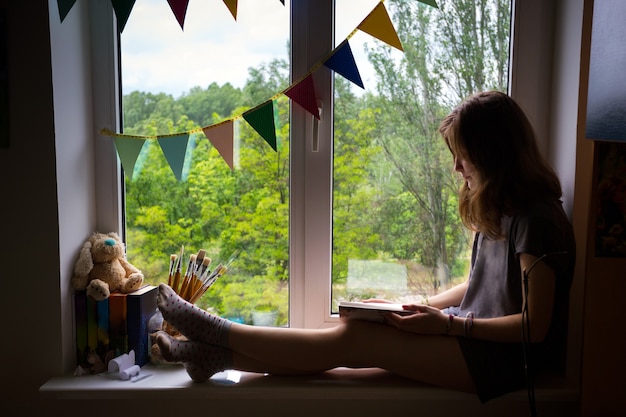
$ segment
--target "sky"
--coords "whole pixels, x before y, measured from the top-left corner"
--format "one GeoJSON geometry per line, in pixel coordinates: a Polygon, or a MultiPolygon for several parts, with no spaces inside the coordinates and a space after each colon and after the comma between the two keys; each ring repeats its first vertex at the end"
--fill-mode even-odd
{"type": "MultiPolygon", "coordinates": [[[[289,0],[285,6],[278,0],[239,0],[236,21],[222,0],[190,0],[183,30],[176,19],[166,0],[137,0],[122,34],[121,53],[123,94],[138,91],[170,94],[176,99],[196,85],[204,89],[214,82],[220,85],[230,82],[234,87],[243,87],[247,78],[249,68],[258,68],[276,58],[288,59],[287,43],[289,32],[289,0]]],[[[337,14],[336,44],[343,41],[379,2],[379,0],[336,0],[337,14]]],[[[377,42],[369,35],[359,31],[349,41],[366,88],[372,84],[373,72],[362,51],[362,42],[377,42]]]]}

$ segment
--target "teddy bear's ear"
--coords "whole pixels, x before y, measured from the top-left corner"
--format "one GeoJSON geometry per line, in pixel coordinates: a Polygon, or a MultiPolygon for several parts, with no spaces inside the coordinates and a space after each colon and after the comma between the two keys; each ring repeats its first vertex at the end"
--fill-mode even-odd
{"type": "Polygon", "coordinates": [[[109,232],[111,233],[107,233],[107,235],[115,239],[116,241],[121,242],[121,238],[119,236],[116,232],[109,232]]]}
{"type": "Polygon", "coordinates": [[[87,276],[93,268],[93,261],[91,253],[92,242],[88,241],[83,244],[80,252],[79,257],[75,265],[74,271],[75,275],[80,276],[87,276]]]}

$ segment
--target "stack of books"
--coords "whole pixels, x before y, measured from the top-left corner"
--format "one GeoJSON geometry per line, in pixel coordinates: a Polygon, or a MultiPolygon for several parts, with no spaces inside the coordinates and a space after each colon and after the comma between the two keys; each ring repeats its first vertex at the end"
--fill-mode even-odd
{"type": "Polygon", "coordinates": [[[75,293],[74,301],[77,360],[77,365],[88,371],[92,368],[93,352],[97,354],[98,358],[105,364],[111,359],[131,351],[135,351],[136,365],[142,366],[149,362],[150,339],[148,324],[149,320],[156,312],[157,308],[156,303],[158,287],[151,285],[147,285],[131,293],[125,294],[113,292],[107,300],[96,301],[87,296],[84,290],[75,293]]]}

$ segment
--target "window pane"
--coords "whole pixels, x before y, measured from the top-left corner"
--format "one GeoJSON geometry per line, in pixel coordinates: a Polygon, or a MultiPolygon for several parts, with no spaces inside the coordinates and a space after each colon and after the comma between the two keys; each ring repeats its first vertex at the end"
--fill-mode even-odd
{"type": "MultiPolygon", "coordinates": [[[[349,40],[365,85],[363,89],[335,74],[335,125],[334,129],[332,305],[335,312],[338,300],[356,300],[373,297],[399,301],[419,301],[421,297],[432,295],[466,279],[468,272],[471,237],[462,226],[458,216],[456,192],[461,185],[453,170],[453,161],[437,132],[439,121],[462,99],[475,91],[491,89],[507,92],[511,4],[510,0],[489,0],[485,2],[450,0],[437,0],[438,9],[416,1],[391,0],[384,3],[403,46],[402,52],[363,32],[349,40]]],[[[345,0],[336,2],[338,26],[344,14],[354,13],[345,0]]],[[[355,25],[346,32],[356,27],[378,2],[374,1],[361,11],[355,25]]],[[[338,45],[346,37],[335,39],[338,45]]]]}
{"type": "Polygon", "coordinates": [[[197,301],[198,305],[238,321],[254,324],[255,311],[270,310],[273,325],[286,325],[288,318],[288,249],[289,145],[288,102],[283,96],[273,100],[277,139],[276,150],[241,117],[244,112],[263,104],[288,86],[289,6],[273,0],[239,0],[236,21],[223,2],[190,2],[182,30],[167,2],[160,0],[137,0],[121,37],[121,67],[125,134],[159,137],[146,140],[136,162],[132,180],[125,178],[126,237],[129,260],[143,271],[148,283],[167,282],[170,258],[183,252],[183,274],[191,256],[204,249],[212,270],[238,250],[237,258],[227,272],[197,301]],[[174,175],[176,165],[166,158],[161,144],[167,140],[185,141],[185,137],[162,138],[180,133],[190,133],[180,180],[174,175]],[[229,137],[212,129],[223,121],[234,123],[234,153],[232,159],[220,152],[207,137],[216,142],[229,137]]]}

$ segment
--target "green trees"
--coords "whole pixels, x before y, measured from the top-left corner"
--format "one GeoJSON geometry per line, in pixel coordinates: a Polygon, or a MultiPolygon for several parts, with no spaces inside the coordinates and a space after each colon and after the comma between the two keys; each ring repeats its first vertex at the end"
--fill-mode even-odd
{"type": "Polygon", "coordinates": [[[368,49],[368,57],[377,74],[377,94],[366,95],[366,106],[374,117],[368,122],[375,127],[369,148],[382,150],[372,158],[368,172],[374,185],[382,177],[388,178],[385,187],[375,187],[378,191],[375,235],[381,244],[378,249],[393,259],[414,260],[427,269],[428,292],[437,291],[440,286],[449,284],[452,278],[464,276],[469,235],[461,227],[457,214],[456,191],[459,185],[452,170],[452,159],[437,131],[439,122],[454,105],[473,92],[488,89],[506,91],[508,52],[510,2],[502,0],[484,0],[438,1],[440,9],[425,7],[414,1],[396,0],[389,3],[405,53],[399,55],[390,47],[378,43],[368,49]]]}
{"type": "MultiPolygon", "coordinates": [[[[237,120],[239,161],[242,168],[232,171],[202,133],[191,135],[188,155],[188,178],[182,182],[177,181],[168,165],[156,140],[147,140],[137,161],[134,178],[125,182],[128,258],[142,267],[148,283],[166,282],[170,255],[179,253],[181,245],[185,247],[185,258],[201,249],[205,249],[214,267],[221,261],[225,262],[235,250],[240,250],[237,262],[199,304],[213,307],[222,314],[249,320],[254,306],[264,303],[271,304],[280,309],[282,323],[287,319],[288,250],[288,165],[289,157],[288,132],[288,100],[283,98],[276,100],[278,147],[277,153],[247,124],[237,120]]],[[[164,94],[157,95],[134,92],[124,98],[125,134],[160,135],[193,130],[244,113],[263,93],[287,86],[286,63],[275,61],[262,71],[251,71],[251,80],[243,91],[228,84],[221,87],[212,83],[205,91],[197,86],[176,101],[164,94]],[[158,110],[170,107],[169,115],[158,110]],[[272,74],[266,81],[266,73],[272,74]]]]}
{"type": "MultiPolygon", "coordinates": [[[[457,102],[474,91],[491,88],[506,90],[510,4],[508,0],[438,0],[440,9],[425,7],[412,0],[389,0],[389,8],[405,50],[402,55],[377,42],[368,47],[368,57],[376,71],[378,85],[359,96],[354,93],[350,82],[336,74],[333,179],[333,262],[332,276],[334,297],[351,295],[346,287],[350,260],[386,261],[407,266],[409,292],[430,293],[466,275],[469,234],[461,227],[457,213],[456,191],[459,185],[452,169],[452,160],[437,132],[438,122],[457,102]]],[[[125,182],[128,258],[140,267],[150,283],[166,282],[170,254],[178,253],[184,244],[186,256],[204,248],[214,265],[240,250],[236,263],[199,302],[202,307],[215,309],[221,315],[250,322],[253,310],[262,304],[279,310],[279,325],[287,322],[289,254],[289,139],[288,100],[283,96],[274,101],[278,144],[276,152],[244,121],[236,119],[239,168],[232,171],[201,132],[191,137],[187,181],[177,182],[155,140],[147,140],[139,157],[133,179],[125,182]]],[[[124,96],[124,131],[129,134],[158,135],[188,131],[237,116],[288,87],[288,62],[276,60],[249,71],[249,77],[243,89],[227,84],[193,88],[177,99],[165,94],[134,92],[124,96]]],[[[378,294],[354,294],[358,297],[378,294]]]]}

